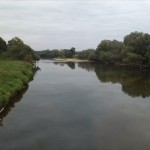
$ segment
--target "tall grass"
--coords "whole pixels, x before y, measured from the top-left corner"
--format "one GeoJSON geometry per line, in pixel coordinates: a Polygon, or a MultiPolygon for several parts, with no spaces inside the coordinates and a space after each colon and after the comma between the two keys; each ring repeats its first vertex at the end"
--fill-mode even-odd
{"type": "Polygon", "coordinates": [[[33,76],[33,68],[31,64],[20,61],[12,61],[0,60],[0,108],[4,106],[8,103],[10,97],[16,93],[16,92],[21,90],[29,81],[33,76]]]}

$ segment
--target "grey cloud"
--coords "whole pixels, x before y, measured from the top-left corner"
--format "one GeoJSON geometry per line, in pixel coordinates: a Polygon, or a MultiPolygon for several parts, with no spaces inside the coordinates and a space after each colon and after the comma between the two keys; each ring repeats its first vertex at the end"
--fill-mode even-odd
{"type": "Polygon", "coordinates": [[[27,2],[23,1],[0,1],[0,19],[1,17],[0,26],[0,36],[4,37],[7,40],[15,36],[19,36],[21,38],[28,44],[35,49],[42,49],[65,48],[69,48],[73,46],[79,50],[89,48],[95,48],[102,39],[115,39],[122,40],[123,36],[133,31],[137,30],[145,32],[150,32],[149,24],[150,22],[150,15],[149,8],[150,2],[145,0],[146,1],[85,1],[63,1],[65,0],[57,1],[50,1],[31,1],[27,2]]]}

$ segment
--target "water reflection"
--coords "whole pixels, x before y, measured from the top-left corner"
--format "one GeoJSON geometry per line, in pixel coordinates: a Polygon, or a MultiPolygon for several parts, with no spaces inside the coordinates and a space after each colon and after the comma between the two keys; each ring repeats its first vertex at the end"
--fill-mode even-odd
{"type": "MultiPolygon", "coordinates": [[[[20,102],[16,105],[16,103],[12,104],[1,117],[3,128],[0,128],[0,149],[5,150],[65,150],[118,150],[123,149],[125,150],[150,149],[150,145],[149,141],[150,137],[150,103],[149,98],[144,99],[140,97],[134,99],[121,91],[121,84],[125,92],[126,88],[128,93],[131,89],[133,95],[133,89],[135,89],[143,83],[144,84],[138,92],[143,94],[143,86],[148,89],[149,74],[146,72],[141,72],[130,70],[126,70],[118,68],[109,68],[92,63],[72,63],[75,69],[73,70],[65,63],[57,63],[57,66],[48,60],[37,62],[41,70],[35,77],[33,82],[31,82],[29,88],[20,102]],[[11,109],[12,110],[6,118],[4,118],[11,109]],[[108,84],[104,82],[112,82],[108,84]],[[120,83],[118,84],[110,84],[112,83],[120,83]],[[15,104],[16,107],[12,109],[15,104]]],[[[14,100],[17,101],[22,97],[22,93],[19,98],[14,100]]]]}
{"type": "Polygon", "coordinates": [[[105,82],[120,83],[122,86],[122,91],[126,93],[130,96],[134,97],[138,97],[140,96],[144,98],[150,96],[150,88],[149,90],[150,82],[150,73],[148,72],[141,72],[137,70],[133,70],[127,69],[116,68],[104,67],[96,66],[95,68],[95,72],[98,78],[101,82],[105,82]]]}
{"type": "MultiPolygon", "coordinates": [[[[148,71],[143,71],[145,70],[140,71],[136,69],[122,68],[120,67],[106,66],[95,63],[81,62],[83,63],[78,63],[78,67],[84,69],[88,71],[93,71],[95,72],[97,77],[100,81],[101,82],[105,83],[110,82],[113,84],[118,83],[122,85],[122,91],[132,97],[141,97],[145,98],[150,96],[150,72],[148,71]]],[[[60,63],[58,62],[54,64],[64,66],[65,64],[67,65],[71,68],[70,66],[73,66],[72,69],[75,69],[75,63],[72,62],[71,65],[68,65],[68,63],[60,63]]]]}
{"type": "Polygon", "coordinates": [[[67,65],[69,68],[74,69],[75,69],[75,63],[73,62],[52,62],[56,65],[58,65],[62,66],[67,65]]]}
{"type": "Polygon", "coordinates": [[[0,126],[3,127],[3,121],[4,119],[12,109],[13,108],[15,107],[15,104],[19,102],[22,98],[24,93],[27,91],[28,87],[27,85],[26,87],[23,87],[25,88],[21,90],[23,91],[18,92],[15,96],[10,99],[10,101],[6,106],[0,113],[0,126]]]}

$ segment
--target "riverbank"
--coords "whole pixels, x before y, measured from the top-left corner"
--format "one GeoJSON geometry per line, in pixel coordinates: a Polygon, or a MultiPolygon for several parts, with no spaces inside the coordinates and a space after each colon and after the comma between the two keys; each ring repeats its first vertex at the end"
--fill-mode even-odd
{"type": "Polygon", "coordinates": [[[12,61],[0,60],[0,109],[6,105],[11,97],[16,93],[24,88],[32,78],[34,73],[32,64],[26,63],[27,62],[17,61],[12,61]]]}
{"type": "Polygon", "coordinates": [[[58,62],[93,62],[89,60],[83,60],[75,58],[54,58],[53,61],[58,62]]]}

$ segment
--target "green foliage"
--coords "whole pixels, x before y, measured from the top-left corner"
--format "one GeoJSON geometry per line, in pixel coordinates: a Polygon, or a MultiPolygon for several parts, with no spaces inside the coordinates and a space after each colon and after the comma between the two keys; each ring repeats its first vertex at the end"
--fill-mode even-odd
{"type": "Polygon", "coordinates": [[[113,60],[113,55],[114,57],[113,53],[109,52],[100,51],[99,54],[99,55],[98,59],[105,63],[111,63],[113,60]]]}
{"type": "Polygon", "coordinates": [[[60,56],[60,54],[62,58],[64,56],[60,53],[62,52],[56,49],[53,50],[49,50],[37,51],[37,53],[41,58],[46,59],[51,58],[49,59],[54,58],[56,58],[60,56]]]}
{"type": "Polygon", "coordinates": [[[75,55],[75,48],[73,46],[70,50],[71,56],[72,59],[75,55]]]}
{"type": "Polygon", "coordinates": [[[35,53],[31,47],[23,43],[23,41],[17,37],[14,38],[9,41],[8,40],[7,50],[7,54],[6,56],[14,60],[21,60],[26,61],[32,63],[33,61],[38,60],[38,57],[36,53],[35,55],[35,53]]]}
{"type": "Polygon", "coordinates": [[[149,64],[150,60],[149,53],[150,55],[150,35],[146,33],[138,32],[133,32],[128,35],[124,37],[124,44],[123,53],[124,53],[126,57],[123,61],[128,63],[130,64],[131,62],[137,64],[137,63],[141,65],[145,65],[149,64]]]}
{"type": "Polygon", "coordinates": [[[29,46],[23,43],[23,41],[17,37],[16,37],[9,41],[8,42],[7,46],[6,43],[1,37],[0,40],[0,52],[4,52],[2,53],[0,53],[0,108],[3,106],[5,106],[9,100],[10,97],[16,93],[16,92],[21,90],[29,81],[33,75],[33,65],[31,65],[34,61],[39,59],[39,57],[37,53],[29,46]],[[16,60],[14,61],[9,61],[11,60],[16,60]],[[15,61],[17,60],[22,60],[20,61],[15,61]]]}
{"type": "Polygon", "coordinates": [[[96,59],[95,54],[95,50],[93,49],[86,49],[88,50],[84,50],[76,53],[76,57],[80,59],[94,60],[96,59]]]}
{"type": "Polygon", "coordinates": [[[66,49],[62,50],[63,55],[64,53],[64,58],[73,58],[75,54],[75,48],[72,47],[71,49],[66,49]]]}
{"type": "Polygon", "coordinates": [[[146,53],[148,48],[150,47],[150,35],[146,33],[145,34],[141,32],[133,32],[128,35],[124,37],[124,45],[127,46],[128,46],[128,47],[132,53],[139,54],[137,55],[145,56],[146,53]]]}
{"type": "Polygon", "coordinates": [[[122,45],[123,45],[122,42],[120,42],[116,40],[111,41],[109,40],[103,40],[98,46],[95,53],[96,53],[96,56],[97,60],[101,61],[105,63],[113,63],[120,62],[121,60],[122,55],[121,57],[122,45]]]}
{"type": "Polygon", "coordinates": [[[124,59],[124,63],[125,63],[133,65],[141,65],[144,59],[145,58],[140,55],[133,53],[127,53],[126,55],[126,59],[124,59]]]}
{"type": "Polygon", "coordinates": [[[0,61],[0,107],[6,105],[10,97],[16,93],[16,91],[20,91],[29,81],[32,78],[33,74],[33,68],[31,64],[19,61],[0,61]]]}
{"type": "Polygon", "coordinates": [[[95,53],[96,55],[97,60],[107,64],[111,63],[112,64],[121,64],[121,63],[129,65],[138,66],[145,66],[150,64],[150,35],[146,33],[138,32],[133,32],[128,35],[124,37],[124,39],[123,43],[115,40],[112,41],[108,40],[103,40],[98,46],[95,53]]]}
{"type": "Polygon", "coordinates": [[[0,40],[0,58],[6,59],[17,60],[21,60],[32,63],[35,61],[40,59],[39,55],[29,46],[25,44],[24,43],[22,40],[17,37],[14,38],[7,42],[9,43],[7,45],[6,43],[1,37],[0,40]]]}
{"type": "Polygon", "coordinates": [[[7,49],[7,45],[5,41],[0,37],[0,53],[5,52],[7,49]]]}
{"type": "Polygon", "coordinates": [[[75,55],[75,48],[73,47],[70,49],[65,49],[59,50],[55,49],[53,50],[49,50],[37,51],[37,53],[41,58],[46,59],[51,58],[49,59],[55,58],[59,58],[57,57],[64,58],[73,58],[75,55]]]}

